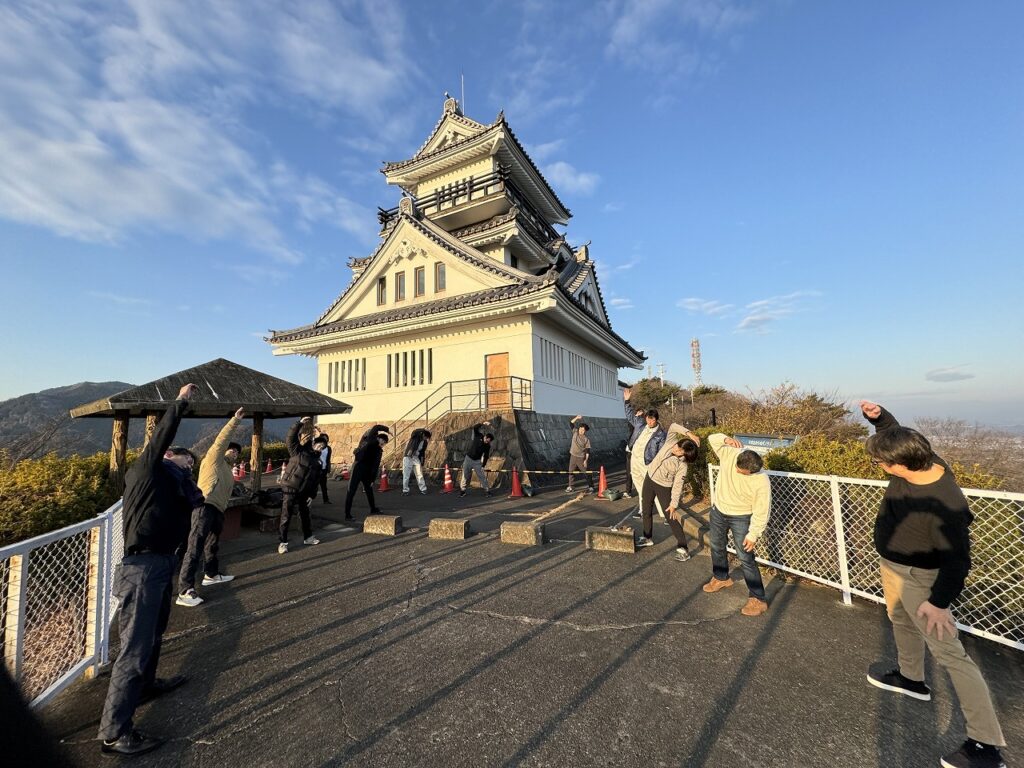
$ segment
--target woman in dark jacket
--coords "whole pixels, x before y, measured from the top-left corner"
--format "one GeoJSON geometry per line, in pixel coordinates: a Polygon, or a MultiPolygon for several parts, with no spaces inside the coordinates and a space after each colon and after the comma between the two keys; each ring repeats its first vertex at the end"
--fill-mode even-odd
{"type": "Polygon", "coordinates": [[[376,507],[373,491],[373,483],[379,472],[383,446],[387,444],[389,428],[383,425],[375,425],[363,434],[357,447],[354,452],[354,461],[352,466],[348,492],[346,496],[344,519],[353,520],[351,512],[353,500],[359,485],[362,485],[366,494],[371,514],[377,514],[380,510],[376,507]]]}
{"type": "Polygon", "coordinates": [[[296,422],[291,428],[286,438],[286,443],[290,458],[280,480],[283,492],[282,510],[279,523],[279,554],[288,553],[288,531],[291,519],[297,507],[304,539],[303,544],[314,545],[321,543],[313,536],[308,501],[315,493],[319,483],[321,467],[319,454],[323,444],[319,442],[310,443],[308,434],[305,440],[300,440],[299,433],[304,426],[312,421],[312,417],[307,416],[296,422]]]}

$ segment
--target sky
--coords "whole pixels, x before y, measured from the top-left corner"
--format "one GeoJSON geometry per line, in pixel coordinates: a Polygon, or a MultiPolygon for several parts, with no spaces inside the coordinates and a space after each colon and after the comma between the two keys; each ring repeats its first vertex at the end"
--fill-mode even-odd
{"type": "Polygon", "coordinates": [[[877,399],[902,418],[954,418],[995,425],[1024,424],[1024,193],[1024,4],[1007,0],[976,5],[949,0],[884,4],[810,0],[605,0],[601,2],[453,2],[193,0],[0,0],[0,300],[9,322],[0,344],[0,399],[85,380],[141,382],[221,357],[312,387],[316,363],[305,357],[273,357],[264,335],[313,322],[349,282],[348,259],[369,255],[378,242],[376,208],[398,204],[378,169],[413,155],[440,117],[444,92],[462,98],[466,115],[489,124],[500,110],[573,215],[566,230],[570,244],[589,242],[614,329],[684,386],[693,381],[689,339],[700,338],[703,382],[753,394],[784,382],[845,400],[877,399]]]}

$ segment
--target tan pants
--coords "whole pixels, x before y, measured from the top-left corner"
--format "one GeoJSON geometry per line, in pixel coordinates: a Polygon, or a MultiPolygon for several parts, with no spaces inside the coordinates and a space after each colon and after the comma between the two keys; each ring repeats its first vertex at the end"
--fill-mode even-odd
{"type": "Polygon", "coordinates": [[[949,674],[958,697],[966,723],[968,737],[990,745],[1005,746],[1003,735],[995,713],[991,695],[978,667],[966,653],[955,630],[952,636],[945,631],[941,641],[934,634],[926,634],[927,619],[917,617],[917,609],[929,598],[939,570],[914,568],[882,559],[880,568],[883,591],[889,617],[892,622],[901,674],[912,680],[924,682],[924,658],[926,645],[937,661],[949,674]]]}

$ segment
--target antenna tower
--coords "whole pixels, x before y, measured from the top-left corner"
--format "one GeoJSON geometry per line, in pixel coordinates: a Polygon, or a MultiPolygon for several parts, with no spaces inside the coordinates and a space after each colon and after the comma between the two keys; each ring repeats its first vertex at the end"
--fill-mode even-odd
{"type": "Polygon", "coordinates": [[[696,338],[691,339],[691,360],[694,373],[694,379],[695,387],[703,386],[701,372],[702,369],[701,362],[700,341],[696,338]]]}

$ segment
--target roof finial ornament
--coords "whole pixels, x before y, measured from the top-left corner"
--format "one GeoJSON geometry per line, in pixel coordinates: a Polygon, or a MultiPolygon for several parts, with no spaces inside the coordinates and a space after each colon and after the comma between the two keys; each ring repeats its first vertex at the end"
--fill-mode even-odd
{"type": "Polygon", "coordinates": [[[445,90],[444,96],[445,98],[443,108],[444,114],[449,115],[449,114],[462,115],[458,100],[453,97],[445,90]]]}

